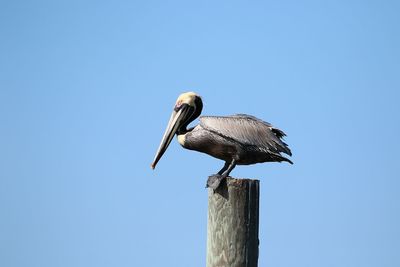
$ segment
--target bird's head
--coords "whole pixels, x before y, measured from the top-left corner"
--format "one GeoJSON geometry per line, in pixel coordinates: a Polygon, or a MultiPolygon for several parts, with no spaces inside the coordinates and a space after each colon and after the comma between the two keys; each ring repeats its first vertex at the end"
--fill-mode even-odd
{"type": "Polygon", "coordinates": [[[150,166],[154,169],[156,165],[166,150],[175,134],[182,134],[186,132],[187,125],[199,116],[202,110],[203,104],[200,96],[193,92],[187,92],[180,95],[179,96],[176,102],[171,116],[164,134],[159,147],[156,154],[153,162],[150,166]]]}

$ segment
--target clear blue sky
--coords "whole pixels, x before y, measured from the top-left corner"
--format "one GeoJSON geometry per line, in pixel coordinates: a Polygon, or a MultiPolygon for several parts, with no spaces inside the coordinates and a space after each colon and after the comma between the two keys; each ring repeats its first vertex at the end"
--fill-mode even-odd
{"type": "Polygon", "coordinates": [[[207,208],[206,177],[222,167],[222,162],[202,154],[182,149],[175,140],[154,172],[149,168],[177,96],[184,91],[197,91],[206,103],[202,114],[215,115],[249,113],[270,122],[287,132],[295,164],[262,164],[236,168],[231,174],[236,177],[260,178],[261,182],[260,223],[260,266],[333,267],[395,267],[400,266],[400,114],[400,5],[398,1],[341,1],[2,1],[0,8],[0,266],[9,267],[166,266],[170,267],[205,266],[207,208]]]}

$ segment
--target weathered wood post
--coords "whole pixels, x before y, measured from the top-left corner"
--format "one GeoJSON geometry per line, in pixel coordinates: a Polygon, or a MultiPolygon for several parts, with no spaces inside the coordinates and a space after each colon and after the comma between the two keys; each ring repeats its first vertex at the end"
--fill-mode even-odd
{"type": "Polygon", "coordinates": [[[258,237],[259,221],[259,180],[241,179],[227,178],[214,193],[213,189],[209,189],[208,196],[208,216],[207,239],[207,252],[206,267],[256,267],[258,264],[258,253],[259,241],[258,237]]]}

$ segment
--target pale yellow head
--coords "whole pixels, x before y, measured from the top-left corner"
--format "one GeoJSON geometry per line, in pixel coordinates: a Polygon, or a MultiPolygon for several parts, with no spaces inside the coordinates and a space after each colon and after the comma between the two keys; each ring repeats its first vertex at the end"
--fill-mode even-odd
{"type": "Polygon", "coordinates": [[[150,166],[154,169],[157,163],[160,159],[166,150],[175,134],[179,135],[178,136],[178,140],[181,145],[185,145],[185,139],[184,135],[188,132],[187,127],[193,120],[199,116],[203,108],[203,104],[200,96],[193,92],[187,92],[180,95],[177,100],[172,113],[168,124],[155,157],[153,162],[150,166]]]}
{"type": "Polygon", "coordinates": [[[187,104],[190,106],[195,107],[195,101],[196,97],[200,97],[200,96],[193,92],[188,92],[180,94],[176,102],[175,107],[179,107],[183,104],[187,104]]]}

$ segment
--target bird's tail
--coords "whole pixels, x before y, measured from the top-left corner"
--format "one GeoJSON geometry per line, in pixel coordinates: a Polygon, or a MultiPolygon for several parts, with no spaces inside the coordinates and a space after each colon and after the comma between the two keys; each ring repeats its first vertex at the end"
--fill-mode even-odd
{"type": "Polygon", "coordinates": [[[273,160],[273,161],[282,162],[284,161],[289,163],[292,164],[294,163],[289,159],[277,153],[273,153],[271,156],[273,160]]]}

